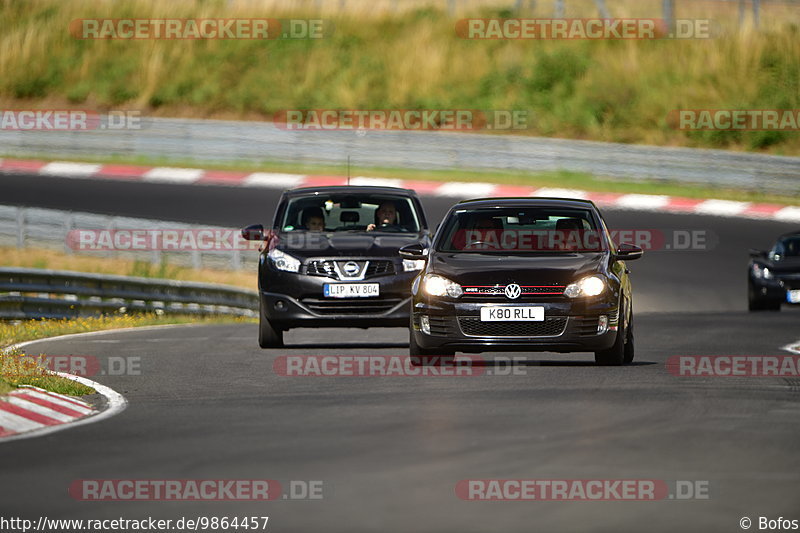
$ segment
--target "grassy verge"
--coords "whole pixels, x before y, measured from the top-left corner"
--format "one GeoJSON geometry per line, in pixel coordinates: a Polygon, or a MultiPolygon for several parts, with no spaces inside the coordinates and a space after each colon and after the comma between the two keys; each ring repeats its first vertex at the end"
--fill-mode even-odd
{"type": "Polygon", "coordinates": [[[0,267],[17,267],[75,271],[102,274],[132,276],[154,278],[165,278],[175,280],[222,284],[254,290],[257,284],[255,271],[231,271],[204,269],[193,269],[164,263],[156,264],[145,261],[98,257],[86,254],[69,254],[51,249],[31,248],[0,247],[0,267]]]}
{"type": "Polygon", "coordinates": [[[32,385],[59,393],[78,396],[95,393],[93,389],[67,379],[48,373],[46,357],[40,356],[32,356],[19,349],[8,349],[9,346],[22,342],[66,334],[124,328],[171,324],[202,323],[231,323],[250,322],[251,319],[228,317],[199,317],[144,314],[145,315],[114,316],[68,320],[34,320],[17,323],[0,322],[0,349],[6,348],[0,352],[0,395],[5,394],[21,385],[32,385]]]}
{"type": "MultiPolygon", "coordinates": [[[[137,109],[151,115],[264,120],[285,109],[454,109],[527,110],[531,119],[525,133],[555,137],[676,146],[694,146],[766,151],[778,154],[800,154],[800,136],[791,131],[680,131],[671,126],[666,116],[675,109],[800,109],[800,48],[796,8],[775,2],[763,6],[761,31],[739,31],[735,2],[683,2],[676,10],[680,18],[710,18],[721,23],[721,35],[711,39],[611,40],[470,40],[457,37],[454,17],[447,16],[445,3],[394,12],[341,11],[323,13],[333,30],[320,39],[137,39],[77,39],[69,33],[70,22],[77,19],[284,17],[315,18],[320,15],[303,7],[324,3],[310,2],[246,1],[154,2],[147,0],[119,0],[114,2],[42,0],[0,3],[0,26],[7,29],[0,36],[0,104],[8,108],[42,108],[137,109]]],[[[615,17],[661,17],[661,1],[630,0],[608,4],[615,17]]],[[[512,17],[507,0],[496,5],[479,4],[459,16],[512,17]]],[[[567,16],[595,16],[596,8],[587,0],[569,3],[567,16]]],[[[552,17],[552,2],[540,2],[523,16],[552,17]]]]}
{"type": "MultiPolygon", "coordinates": [[[[413,180],[450,182],[454,181],[477,182],[486,182],[537,187],[571,188],[599,192],[632,193],[667,195],[694,198],[711,198],[729,200],[795,205],[800,204],[800,191],[787,191],[782,195],[744,190],[706,187],[666,180],[644,179],[640,181],[619,179],[578,172],[559,171],[545,172],[454,170],[425,170],[359,166],[353,165],[350,169],[351,176],[366,176],[413,180]]],[[[230,170],[250,172],[268,172],[331,175],[347,175],[346,165],[316,165],[267,161],[233,163],[139,157],[96,156],[73,159],[41,155],[36,158],[43,160],[76,161],[156,166],[193,167],[218,170],[230,170]]]]}
{"type": "Polygon", "coordinates": [[[45,358],[41,356],[35,357],[27,355],[21,350],[13,349],[0,353],[0,394],[5,394],[22,385],[29,385],[34,386],[57,393],[75,396],[79,396],[96,393],[94,389],[82,384],[53,374],[49,372],[45,358]]]}

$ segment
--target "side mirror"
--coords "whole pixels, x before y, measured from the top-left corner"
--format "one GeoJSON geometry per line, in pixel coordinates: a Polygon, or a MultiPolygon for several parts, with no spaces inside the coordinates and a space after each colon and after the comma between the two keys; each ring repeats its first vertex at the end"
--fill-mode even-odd
{"type": "Polygon", "coordinates": [[[264,229],[263,225],[259,224],[250,225],[241,230],[242,237],[246,240],[257,241],[264,240],[264,229]]]}
{"type": "Polygon", "coordinates": [[[635,260],[641,258],[643,254],[643,250],[639,247],[631,244],[623,243],[618,246],[616,253],[616,258],[628,261],[635,260]]]}
{"type": "Polygon", "coordinates": [[[755,258],[766,258],[768,252],[764,251],[755,249],[750,249],[749,252],[750,257],[755,258]]]}
{"type": "Polygon", "coordinates": [[[415,243],[403,247],[399,249],[399,254],[403,259],[418,260],[423,259],[427,259],[427,255],[426,250],[421,244],[415,243]]]}

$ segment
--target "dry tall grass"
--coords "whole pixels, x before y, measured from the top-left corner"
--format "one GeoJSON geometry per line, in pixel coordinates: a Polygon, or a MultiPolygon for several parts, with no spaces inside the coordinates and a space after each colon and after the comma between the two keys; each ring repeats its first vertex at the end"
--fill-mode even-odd
{"type": "MultiPolygon", "coordinates": [[[[684,132],[672,130],[666,122],[667,112],[681,108],[711,108],[800,109],[800,10],[789,4],[764,4],[761,31],[738,28],[736,4],[718,1],[678,2],[676,17],[716,19],[724,32],[715,39],[642,41],[470,41],[457,38],[444,1],[434,3],[417,0],[349,0],[341,12],[338,2],[260,0],[151,2],[143,0],[6,2],[0,7],[0,23],[6,29],[0,37],[0,104],[5,107],[66,106],[85,108],[137,108],[156,115],[267,119],[277,110],[296,108],[435,108],[528,109],[533,115],[530,134],[639,143],[757,149],[789,154],[800,153],[800,140],[794,132],[684,132]],[[69,21],[80,18],[320,17],[330,19],[335,30],[324,39],[260,41],[238,40],[138,40],[81,41],[68,35],[69,21]]],[[[661,17],[661,0],[607,0],[613,16],[661,17]]],[[[456,16],[511,16],[512,0],[458,2],[456,16]]],[[[566,0],[567,16],[597,16],[592,0],[566,0]]],[[[525,16],[552,16],[552,2],[539,1],[525,16]]]]}

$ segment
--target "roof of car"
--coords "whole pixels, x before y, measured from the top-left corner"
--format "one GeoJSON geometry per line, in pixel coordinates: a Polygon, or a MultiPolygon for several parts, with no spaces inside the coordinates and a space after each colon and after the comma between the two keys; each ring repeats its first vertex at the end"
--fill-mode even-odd
{"type": "Polygon", "coordinates": [[[328,193],[372,193],[379,194],[384,193],[389,193],[409,195],[416,195],[415,190],[396,187],[363,185],[342,185],[338,186],[314,186],[302,187],[286,190],[284,194],[291,195],[305,195],[311,192],[328,193]]]}
{"type": "Polygon", "coordinates": [[[453,206],[459,208],[463,207],[474,208],[493,207],[546,206],[569,207],[596,207],[592,201],[583,199],[571,198],[539,197],[498,197],[496,198],[483,198],[464,200],[453,206]]]}

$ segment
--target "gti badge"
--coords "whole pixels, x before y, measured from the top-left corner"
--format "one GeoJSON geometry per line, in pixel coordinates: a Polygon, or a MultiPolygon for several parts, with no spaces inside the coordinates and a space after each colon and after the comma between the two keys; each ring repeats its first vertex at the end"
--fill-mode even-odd
{"type": "Polygon", "coordinates": [[[520,297],[521,293],[521,289],[519,285],[515,283],[511,283],[505,287],[504,292],[507,298],[512,299],[516,299],[520,297]]]}

